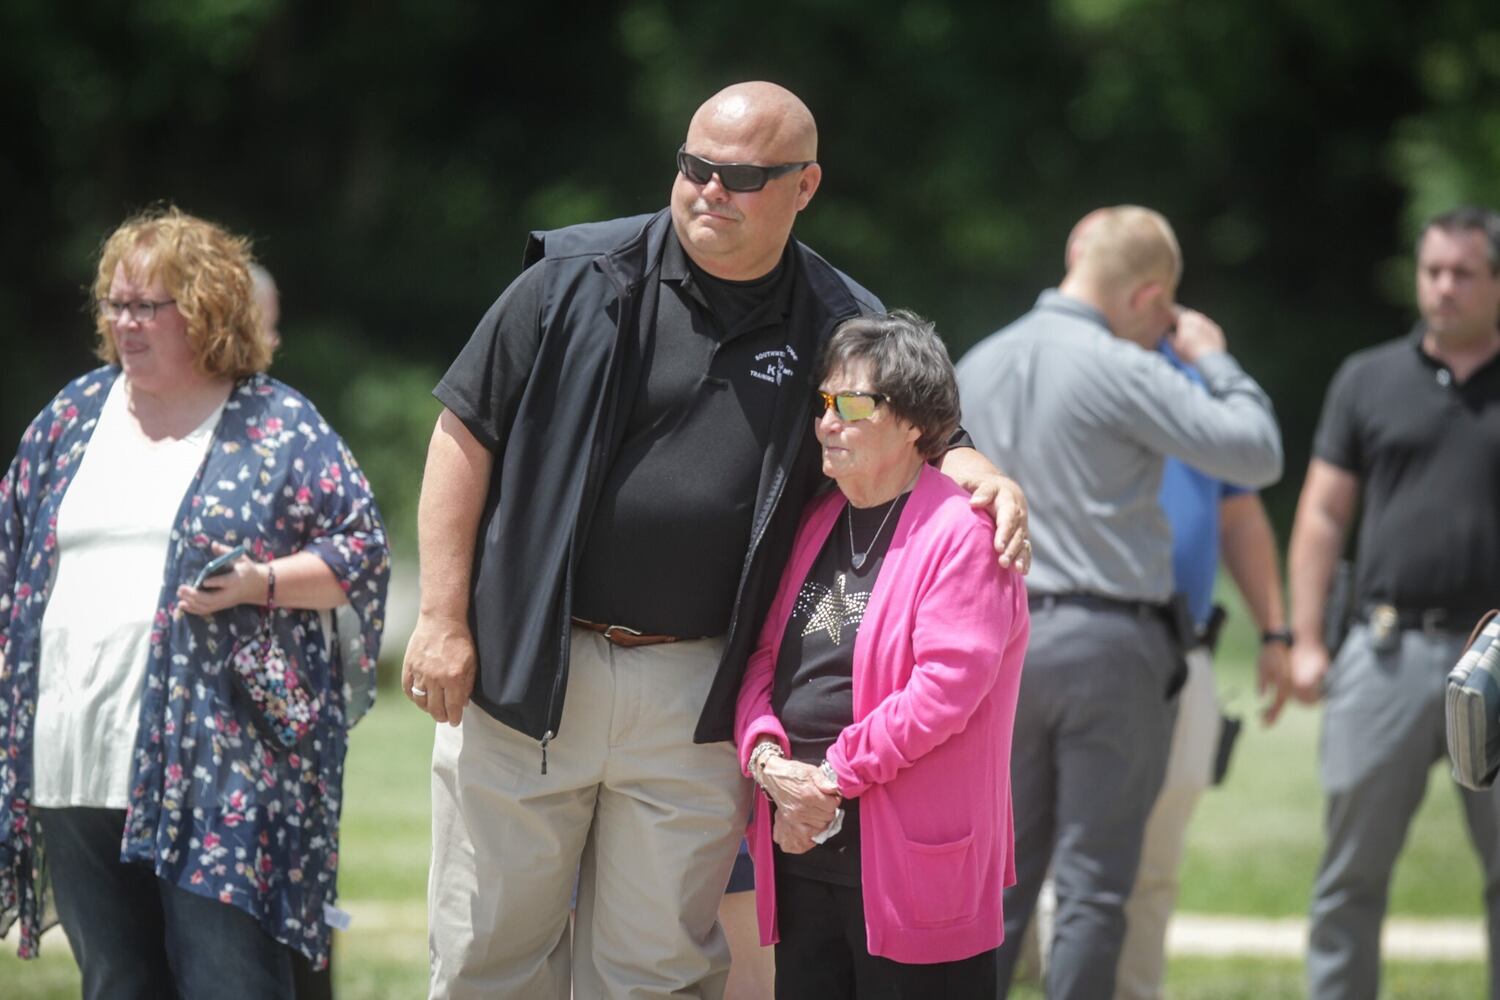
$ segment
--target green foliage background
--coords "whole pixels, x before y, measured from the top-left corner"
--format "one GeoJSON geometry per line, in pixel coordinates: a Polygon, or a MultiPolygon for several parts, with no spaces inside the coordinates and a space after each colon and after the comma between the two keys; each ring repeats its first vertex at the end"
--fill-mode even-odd
{"type": "MultiPolygon", "coordinates": [[[[1155,206],[1175,221],[1188,261],[1181,298],[1222,322],[1234,350],[1276,399],[1288,449],[1287,478],[1266,496],[1285,529],[1326,383],[1343,355],[1405,331],[1412,320],[1410,243],[1423,217],[1462,201],[1500,206],[1500,17],[1493,0],[1213,0],[819,0],[751,5],[655,0],[561,4],[439,0],[333,3],[245,0],[6,0],[0,8],[0,446],[3,462],[27,421],[67,379],[93,365],[86,297],[99,240],[127,214],[162,199],[251,235],[282,287],[284,348],[273,371],[307,393],[349,440],[372,478],[399,545],[410,548],[424,445],[437,409],[428,392],[487,306],[516,272],[526,231],[662,207],[672,179],[672,158],[693,108],[722,84],[755,77],[781,81],[803,96],[820,121],[824,184],[798,234],[887,301],[935,317],[955,355],[1020,313],[1059,276],[1065,232],[1089,208],[1127,201],[1155,206]]],[[[354,736],[346,896],[396,906],[407,917],[350,936],[343,985],[351,995],[408,995],[421,984],[422,798],[388,786],[393,758],[424,765],[426,734],[393,702],[354,736]],[[391,988],[355,988],[349,978],[368,968],[391,988]],[[370,779],[361,778],[359,746],[378,747],[370,779]]],[[[1247,823],[1244,799],[1204,802],[1184,906],[1281,915],[1303,909],[1316,841],[1312,718],[1298,714],[1270,734],[1248,735],[1235,792],[1301,834],[1294,849],[1266,853],[1266,826],[1247,823]]],[[[1444,789],[1442,832],[1418,833],[1396,889],[1396,912],[1474,914],[1474,871],[1448,865],[1455,811],[1444,789]]],[[[1183,996],[1298,995],[1296,964],[1176,962],[1172,979],[1183,996]]],[[[1466,995],[1483,974],[1468,964],[1448,972],[1389,970],[1392,995],[1466,995]]],[[[56,995],[76,993],[67,957],[55,951],[56,995]]]]}
{"type": "Polygon", "coordinates": [[[515,274],[526,230],[661,207],[672,179],[672,157],[693,108],[718,86],[743,78],[774,78],[802,94],[820,120],[825,181],[798,234],[887,300],[934,316],[956,354],[1018,314],[1059,275],[1064,233],[1090,207],[1129,200],[1158,207],[1176,222],[1188,259],[1182,298],[1222,321],[1236,352],[1276,398],[1287,441],[1289,478],[1268,497],[1284,521],[1295,496],[1324,385],[1348,351],[1403,332],[1409,325],[1410,241],[1422,216],[1460,201],[1500,203],[1500,25],[1492,0],[1447,0],[1441,6],[1391,0],[1015,0],[1009,3],[824,0],[745,6],[650,0],[568,5],[396,0],[333,4],[256,0],[10,0],[0,7],[3,225],[0,229],[0,437],[9,442],[65,378],[92,365],[84,293],[99,240],[128,213],[163,198],[250,235],[283,287],[285,348],[274,369],[324,408],[367,466],[398,537],[409,539],[424,442],[436,407],[426,394],[489,303],[515,274]]]}

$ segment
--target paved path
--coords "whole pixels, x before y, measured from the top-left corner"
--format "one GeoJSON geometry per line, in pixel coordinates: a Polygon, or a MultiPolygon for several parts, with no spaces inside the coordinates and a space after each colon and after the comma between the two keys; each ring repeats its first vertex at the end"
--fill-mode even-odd
{"type": "MultiPolygon", "coordinates": [[[[1305,918],[1260,918],[1178,913],[1169,925],[1168,946],[1170,954],[1212,957],[1240,956],[1297,960],[1303,957],[1307,933],[1305,918]]],[[[1485,957],[1485,935],[1481,919],[1390,918],[1385,923],[1382,954],[1389,959],[1415,961],[1483,961],[1485,957]]],[[[384,944],[395,948],[412,947],[425,954],[426,913],[424,903],[343,902],[353,918],[350,935],[367,939],[384,939],[384,944]]],[[[67,947],[59,927],[48,934],[45,948],[67,947]]]]}
{"type": "MultiPolygon", "coordinates": [[[[1178,913],[1168,927],[1168,949],[1173,955],[1221,956],[1249,956],[1300,959],[1304,953],[1307,937],[1306,918],[1273,919],[1178,913]]],[[[1478,919],[1436,919],[1388,918],[1383,929],[1382,955],[1388,959],[1434,961],[1482,961],[1485,957],[1486,943],[1483,922],[1478,919]]]]}
{"type": "MultiPolygon", "coordinates": [[[[1307,932],[1305,918],[1276,919],[1194,914],[1178,914],[1169,926],[1168,947],[1172,954],[1214,957],[1239,956],[1298,959],[1303,956],[1307,932]]],[[[1445,961],[1482,961],[1485,957],[1485,938],[1482,922],[1477,919],[1435,919],[1391,918],[1385,922],[1383,956],[1398,960],[1445,961]]],[[[350,933],[386,934],[425,929],[425,910],[417,904],[346,903],[355,921],[350,933]]]]}
{"type": "MultiPolygon", "coordinates": [[[[1305,918],[1261,918],[1178,913],[1169,925],[1168,948],[1172,954],[1212,957],[1242,956],[1299,960],[1303,957],[1308,930],[1305,918]]],[[[1383,938],[1383,955],[1389,959],[1428,961],[1484,961],[1486,944],[1482,920],[1445,918],[1427,919],[1394,917],[1386,921],[1383,938]]],[[[426,917],[422,903],[361,903],[347,900],[345,904],[355,920],[350,933],[387,934],[425,933],[426,917]]]]}

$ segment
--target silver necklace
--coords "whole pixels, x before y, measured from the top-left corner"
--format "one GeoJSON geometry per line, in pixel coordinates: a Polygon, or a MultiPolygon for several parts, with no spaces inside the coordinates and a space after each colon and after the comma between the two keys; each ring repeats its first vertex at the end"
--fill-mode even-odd
{"type": "MultiPolygon", "coordinates": [[[[864,552],[854,552],[853,547],[853,504],[846,505],[843,512],[849,515],[849,561],[857,571],[864,564],[864,560],[870,558],[870,549],[874,549],[874,543],[880,540],[880,532],[885,531],[885,522],[891,519],[891,511],[895,511],[895,502],[916,484],[916,475],[912,475],[912,481],[906,484],[906,488],[896,495],[889,506],[885,508],[885,517],[880,518],[880,526],[874,530],[874,536],[864,548],[864,552]]],[[[916,474],[921,474],[921,469],[916,469],[916,474]]]]}
{"type": "Polygon", "coordinates": [[[851,561],[853,569],[857,570],[861,569],[874,546],[897,503],[894,499],[890,504],[888,510],[872,540],[863,553],[855,551],[855,546],[852,523],[852,504],[846,508],[851,551],[851,561]]]}

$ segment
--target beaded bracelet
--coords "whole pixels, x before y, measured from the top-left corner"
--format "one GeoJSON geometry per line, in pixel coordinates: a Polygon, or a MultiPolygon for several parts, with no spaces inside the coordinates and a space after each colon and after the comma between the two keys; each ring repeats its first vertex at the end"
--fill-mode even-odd
{"type": "Polygon", "coordinates": [[[760,744],[753,750],[749,758],[749,768],[752,777],[759,786],[764,787],[763,775],[762,770],[767,758],[773,756],[784,759],[785,755],[780,746],[774,742],[767,741],[760,744]]]}

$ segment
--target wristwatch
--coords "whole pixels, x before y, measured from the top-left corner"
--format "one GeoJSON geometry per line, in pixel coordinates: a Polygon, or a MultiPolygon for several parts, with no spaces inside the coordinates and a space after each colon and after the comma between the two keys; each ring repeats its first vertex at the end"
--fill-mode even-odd
{"type": "Polygon", "coordinates": [[[825,758],[819,765],[820,772],[834,788],[838,787],[837,775],[829,762],[825,758]]]}
{"type": "Polygon", "coordinates": [[[1290,629],[1283,627],[1282,628],[1265,630],[1261,634],[1261,644],[1280,643],[1289,647],[1293,644],[1294,637],[1290,629]]]}

